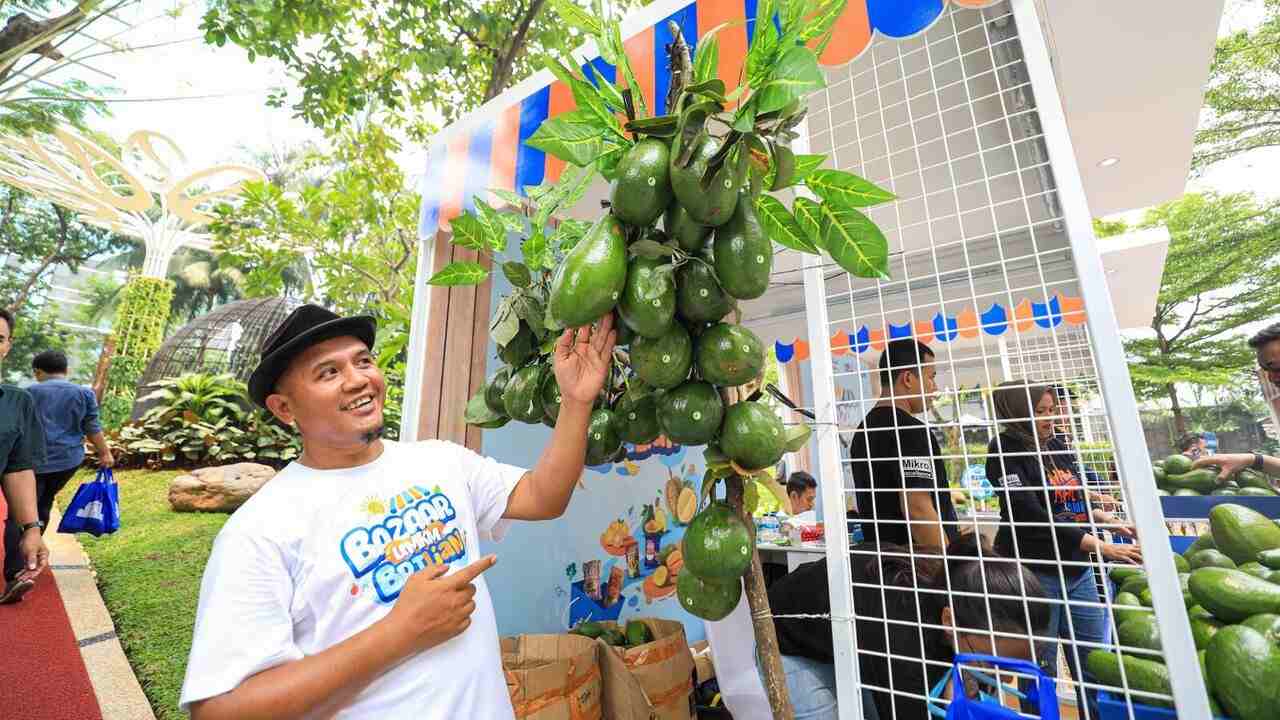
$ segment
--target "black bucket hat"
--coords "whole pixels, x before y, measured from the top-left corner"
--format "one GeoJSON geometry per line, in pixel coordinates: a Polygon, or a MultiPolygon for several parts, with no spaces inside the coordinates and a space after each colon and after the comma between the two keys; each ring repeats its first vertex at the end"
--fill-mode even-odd
{"type": "Polygon", "coordinates": [[[357,316],[344,318],[322,307],[312,304],[306,304],[295,309],[263,342],[260,349],[260,361],[248,380],[249,397],[258,405],[266,409],[266,398],[272,392],[277,381],[297,355],[315,344],[338,337],[351,336],[363,341],[369,348],[373,348],[376,332],[376,320],[370,316],[357,316]]]}

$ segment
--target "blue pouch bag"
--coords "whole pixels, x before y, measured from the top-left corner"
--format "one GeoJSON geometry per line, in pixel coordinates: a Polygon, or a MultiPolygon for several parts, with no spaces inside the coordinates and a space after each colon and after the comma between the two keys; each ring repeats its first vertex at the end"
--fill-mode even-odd
{"type": "Polygon", "coordinates": [[[105,468],[99,470],[95,479],[81,485],[64,511],[57,531],[63,533],[87,533],[96,536],[112,533],[119,529],[120,525],[118,486],[115,482],[111,469],[105,468]]]}

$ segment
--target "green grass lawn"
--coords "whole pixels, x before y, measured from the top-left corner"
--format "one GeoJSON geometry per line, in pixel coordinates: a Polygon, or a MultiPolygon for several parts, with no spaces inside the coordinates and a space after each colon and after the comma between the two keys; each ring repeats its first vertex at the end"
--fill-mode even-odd
{"type": "MultiPolygon", "coordinates": [[[[201,579],[214,538],[229,516],[223,514],[173,513],[167,502],[168,484],[179,472],[137,471],[117,472],[122,512],[121,530],[98,539],[88,535],[78,536],[97,571],[98,584],[124,649],[159,720],[187,718],[177,707],[190,646],[201,579]]],[[[90,470],[76,476],[59,498],[59,506],[64,508],[80,483],[93,477],[90,470]]]]}

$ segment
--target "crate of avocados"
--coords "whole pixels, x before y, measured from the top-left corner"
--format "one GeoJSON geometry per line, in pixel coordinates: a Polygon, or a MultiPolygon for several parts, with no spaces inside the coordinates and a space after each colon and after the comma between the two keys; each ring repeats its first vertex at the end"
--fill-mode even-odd
{"type": "Polygon", "coordinates": [[[603,675],[604,715],[611,720],[693,720],[691,702],[693,686],[694,661],[681,623],[664,619],[638,618],[621,625],[612,622],[582,623],[571,632],[595,637],[600,646],[600,664],[603,675]]]}
{"type": "Polygon", "coordinates": [[[1223,504],[1233,504],[1248,507],[1272,519],[1280,519],[1280,496],[1205,495],[1201,496],[1185,495],[1160,496],[1163,513],[1166,520],[1190,520],[1207,518],[1214,507],[1223,504]]]}
{"type": "Polygon", "coordinates": [[[500,645],[504,672],[516,718],[523,720],[598,720],[611,716],[604,713],[603,678],[599,661],[600,649],[594,640],[576,635],[521,635],[501,638],[500,645]]]}

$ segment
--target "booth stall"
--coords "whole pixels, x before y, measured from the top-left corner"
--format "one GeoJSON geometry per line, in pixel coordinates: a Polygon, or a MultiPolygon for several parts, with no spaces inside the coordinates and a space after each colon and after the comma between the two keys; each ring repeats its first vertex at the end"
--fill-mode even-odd
{"type": "MultiPolygon", "coordinates": [[[[888,342],[911,337],[931,348],[938,373],[939,398],[926,418],[947,462],[958,524],[993,539],[1000,523],[999,501],[986,470],[987,445],[999,432],[990,392],[1005,380],[1035,381],[1059,390],[1056,418],[1091,493],[1107,497],[1113,517],[1136,527],[1170,682],[1157,690],[1133,677],[1060,676],[1057,688],[1065,717],[1163,717],[1147,706],[1175,704],[1181,717],[1210,717],[1207,696],[1119,340],[1119,330],[1149,325],[1169,237],[1158,229],[1098,242],[1090,218],[1171,199],[1181,192],[1222,2],[1199,3],[1168,14],[1161,3],[1041,2],[1025,0],[850,0],[821,59],[827,87],[812,94],[794,151],[828,154],[830,167],[857,173],[897,196],[868,212],[889,240],[888,278],[858,279],[820,257],[778,248],[769,292],[743,305],[743,321],[769,348],[782,392],[811,414],[815,441],[785,461],[787,469],[807,469],[818,479],[824,541],[761,546],[762,555],[791,569],[825,558],[832,602],[819,630],[832,635],[840,718],[863,718],[869,701],[880,704],[880,719],[903,718],[895,699],[925,699],[935,689],[867,683],[868,646],[848,551],[861,527],[844,519],[855,506],[848,447],[865,415],[882,398],[876,365],[888,342]]],[[[502,634],[562,633],[582,622],[655,618],[681,623],[688,643],[709,639],[722,695],[736,718],[770,717],[755,662],[746,602],[724,621],[707,624],[683,611],[674,598],[680,543],[705,467],[702,452],[662,440],[628,449],[624,460],[588,468],[564,519],[514,528],[497,551],[501,561],[487,576],[502,634]]],[[[492,189],[517,192],[561,176],[566,163],[524,144],[543,122],[575,107],[568,87],[543,71],[441,132],[430,150],[423,188],[422,241],[402,436],[451,438],[508,463],[531,465],[550,435],[544,427],[516,425],[481,432],[462,423],[463,406],[497,366],[487,320],[508,286],[499,274],[480,287],[433,288],[425,280],[452,260],[484,260],[450,242],[450,222],[492,189]]],[[[756,12],[755,0],[660,0],[627,18],[624,42],[647,106],[659,106],[671,82],[666,50],[674,23],[691,47],[707,31],[721,26],[718,74],[733,88],[741,71],[756,12]]],[[[1094,609],[1111,617],[1115,591],[1101,580],[1115,564],[1092,555],[1078,564],[1099,579],[1094,609]]],[[[609,188],[597,182],[565,216],[594,219],[609,188]]],[[[1103,641],[1060,646],[1080,668],[1091,650],[1116,650],[1109,633],[1103,641]]],[[[588,46],[576,59],[612,82],[614,71],[588,46]]],[[[1116,527],[1085,520],[1094,535],[1114,541],[1116,527]]],[[[785,411],[787,422],[808,422],[801,412],[785,411]]]]}

